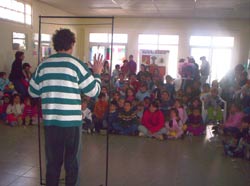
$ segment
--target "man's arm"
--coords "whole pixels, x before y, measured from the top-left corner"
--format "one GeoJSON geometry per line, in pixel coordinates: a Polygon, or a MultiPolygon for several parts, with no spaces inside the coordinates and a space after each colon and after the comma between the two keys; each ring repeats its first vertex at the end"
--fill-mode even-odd
{"type": "MultiPolygon", "coordinates": [[[[99,94],[101,90],[101,82],[100,75],[102,71],[103,67],[103,56],[99,54],[97,58],[95,54],[94,57],[94,63],[92,67],[94,75],[93,76],[89,70],[88,71],[84,78],[80,78],[79,86],[83,93],[88,96],[91,97],[97,97],[99,94]]],[[[82,74],[81,75],[82,77],[82,74]]]]}
{"type": "Polygon", "coordinates": [[[29,95],[32,97],[36,97],[34,98],[40,97],[40,89],[38,81],[38,68],[37,68],[35,73],[33,74],[29,83],[29,87],[28,89],[29,95]]]}

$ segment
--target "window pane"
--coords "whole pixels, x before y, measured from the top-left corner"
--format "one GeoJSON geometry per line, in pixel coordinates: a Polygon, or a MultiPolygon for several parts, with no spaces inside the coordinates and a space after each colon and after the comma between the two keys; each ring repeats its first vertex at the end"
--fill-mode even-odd
{"type": "Polygon", "coordinates": [[[95,53],[96,55],[100,54],[104,56],[105,56],[105,46],[92,46],[90,50],[90,54],[91,58],[90,61],[93,62],[94,57],[95,53]]]}
{"type": "Polygon", "coordinates": [[[123,63],[124,58],[125,60],[126,54],[126,46],[124,45],[113,45],[113,53],[112,68],[111,67],[112,71],[115,69],[115,65],[119,64],[121,66],[123,63]]]}
{"type": "Polygon", "coordinates": [[[139,41],[137,41],[141,44],[157,44],[158,42],[158,35],[152,35],[140,34],[139,37],[139,41]]]}
{"type": "MultiPolygon", "coordinates": [[[[3,7],[11,9],[12,5],[12,1],[8,0],[3,0],[3,1],[3,7]]],[[[1,0],[1,1],[2,1],[2,0],[1,0]]]]}
{"type": "Polygon", "coordinates": [[[12,12],[13,11],[3,8],[0,7],[0,17],[2,18],[9,19],[10,21],[11,18],[9,16],[12,12]]]}
{"type": "Polygon", "coordinates": [[[31,15],[26,15],[25,18],[25,23],[29,25],[31,25],[31,15]]]}
{"type": "MultiPolygon", "coordinates": [[[[51,40],[51,35],[47,34],[41,34],[41,41],[46,42],[50,42],[51,40]]],[[[35,33],[33,37],[34,41],[38,41],[39,38],[38,35],[39,37],[38,33],[35,33]]]]}
{"type": "Polygon", "coordinates": [[[24,3],[18,1],[12,0],[0,0],[0,18],[2,18],[10,20],[21,23],[25,23],[29,25],[31,25],[31,19],[32,21],[31,14],[31,6],[28,4],[25,5],[24,3]],[[26,10],[29,15],[28,17],[26,14],[25,14],[26,10]]]}
{"type": "Polygon", "coordinates": [[[201,66],[201,62],[200,57],[205,56],[208,61],[210,56],[209,53],[209,48],[191,48],[191,56],[195,59],[196,63],[200,66],[199,67],[201,66]]]}
{"type": "Polygon", "coordinates": [[[230,49],[214,49],[213,52],[212,59],[211,80],[215,80],[216,79],[220,81],[226,74],[229,71],[231,63],[232,50],[230,49]]]}
{"type": "Polygon", "coordinates": [[[9,0],[1,0],[0,2],[0,6],[3,7],[11,7],[11,1],[9,0]]]}
{"type": "Polygon", "coordinates": [[[220,47],[233,47],[234,45],[234,37],[213,37],[212,44],[213,46],[220,47]]]}
{"type": "Polygon", "coordinates": [[[104,43],[108,43],[108,34],[106,33],[90,33],[89,38],[89,42],[93,42],[104,43]]]}
{"type": "Polygon", "coordinates": [[[26,38],[24,33],[19,33],[13,32],[13,49],[16,50],[25,50],[26,48],[26,41],[25,37],[26,38]],[[20,48],[16,48],[17,44],[19,47],[20,48]]]}
{"type": "Polygon", "coordinates": [[[26,14],[31,15],[31,6],[28,4],[25,5],[25,10],[26,14]]]}
{"type": "Polygon", "coordinates": [[[33,36],[34,41],[38,41],[38,33],[35,33],[33,36]]]}
{"type": "Polygon", "coordinates": [[[13,44],[19,44],[19,50],[25,50],[26,48],[25,40],[23,39],[13,39],[13,44]]]}
{"type": "Polygon", "coordinates": [[[169,50],[169,55],[167,67],[167,72],[166,72],[167,74],[173,76],[171,77],[176,78],[177,76],[177,69],[178,53],[178,46],[166,45],[160,45],[159,48],[159,50],[169,50]]]}
{"type": "Polygon", "coordinates": [[[159,44],[178,44],[179,42],[179,36],[177,35],[159,35],[159,44]]]}
{"type": "Polygon", "coordinates": [[[50,42],[51,40],[51,35],[47,34],[41,34],[41,40],[46,42],[50,42]]]}
{"type": "Polygon", "coordinates": [[[139,46],[139,50],[142,49],[155,50],[157,50],[157,45],[144,44],[140,44],[139,46]]]}
{"type": "Polygon", "coordinates": [[[209,36],[191,36],[190,39],[190,45],[193,46],[210,46],[211,44],[211,39],[213,39],[209,36]]]}
{"type": "Polygon", "coordinates": [[[12,5],[11,9],[12,9],[16,11],[23,12],[24,14],[24,4],[20,2],[14,1],[12,1],[12,5]]]}
{"type": "Polygon", "coordinates": [[[25,35],[26,34],[22,33],[13,32],[13,38],[18,38],[21,39],[19,38],[25,39],[25,35]]]}
{"type": "MultiPolygon", "coordinates": [[[[126,34],[113,34],[113,43],[127,43],[128,37],[128,35],[126,34]]],[[[109,34],[109,43],[111,43],[111,34],[109,34]]]]}

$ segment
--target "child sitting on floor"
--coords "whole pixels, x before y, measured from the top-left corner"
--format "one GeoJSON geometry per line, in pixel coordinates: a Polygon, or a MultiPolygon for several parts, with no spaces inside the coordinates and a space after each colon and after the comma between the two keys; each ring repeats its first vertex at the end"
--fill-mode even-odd
{"type": "Polygon", "coordinates": [[[210,85],[207,83],[206,83],[202,85],[202,91],[200,95],[200,100],[203,101],[207,98],[206,97],[210,94],[210,85]]]}
{"type": "Polygon", "coordinates": [[[0,93],[1,91],[3,96],[6,92],[7,93],[11,94],[14,90],[14,88],[12,84],[7,77],[7,73],[5,72],[0,72],[0,93]]]}
{"type": "Polygon", "coordinates": [[[171,109],[170,110],[170,120],[167,122],[166,122],[167,136],[170,139],[177,139],[181,137],[183,133],[182,126],[183,128],[183,126],[180,119],[178,115],[178,110],[174,108],[173,108],[171,109]]]}
{"type": "Polygon", "coordinates": [[[247,116],[242,119],[242,126],[239,133],[235,134],[231,138],[227,140],[223,140],[222,144],[223,143],[225,155],[227,155],[233,157],[240,157],[250,160],[250,117],[248,116],[247,116]]]}
{"type": "Polygon", "coordinates": [[[166,91],[162,91],[161,95],[160,106],[161,111],[165,114],[163,115],[168,115],[169,113],[168,114],[169,109],[173,106],[174,102],[171,98],[168,92],[166,91]]]}
{"type": "Polygon", "coordinates": [[[174,99],[175,97],[175,87],[173,82],[173,78],[169,75],[167,75],[165,79],[166,80],[166,84],[164,84],[164,87],[167,92],[169,92],[171,99],[174,99]]]}
{"type": "Polygon", "coordinates": [[[141,121],[144,111],[144,103],[143,102],[139,102],[136,107],[136,111],[135,112],[138,119],[139,123],[141,123],[141,121]]]}
{"type": "Polygon", "coordinates": [[[104,122],[106,122],[107,127],[109,131],[109,132],[114,133],[115,133],[114,128],[113,130],[113,126],[116,122],[117,123],[118,114],[117,107],[117,102],[115,101],[111,101],[109,105],[109,109],[104,122]]]}
{"type": "Polygon", "coordinates": [[[21,99],[19,95],[18,94],[14,94],[13,96],[13,100],[12,101],[8,106],[6,111],[7,115],[7,121],[10,126],[22,125],[23,121],[23,114],[24,104],[21,103],[21,99]]]}
{"type": "Polygon", "coordinates": [[[85,98],[84,100],[83,98],[81,106],[82,112],[83,127],[82,125],[83,130],[85,130],[89,133],[93,133],[94,127],[93,123],[92,122],[92,114],[91,110],[86,106],[88,106],[88,102],[85,98]]]}
{"type": "Polygon", "coordinates": [[[116,122],[113,126],[113,128],[118,134],[127,135],[135,135],[137,131],[138,122],[137,120],[136,113],[131,110],[132,106],[132,103],[128,101],[125,101],[124,105],[124,109],[118,114],[118,118],[117,123],[116,122]]]}
{"type": "Polygon", "coordinates": [[[2,104],[0,105],[1,109],[0,107],[1,112],[0,115],[0,120],[1,118],[4,122],[6,119],[7,115],[6,111],[8,106],[10,103],[10,95],[8,94],[4,94],[3,98],[2,99],[2,104]]]}
{"type": "Polygon", "coordinates": [[[99,130],[103,128],[103,121],[106,111],[107,113],[108,105],[108,101],[107,103],[105,95],[104,93],[100,93],[100,96],[99,94],[98,99],[95,104],[93,114],[93,120],[95,128],[95,131],[98,133],[101,131],[99,130]]]}
{"type": "Polygon", "coordinates": [[[126,98],[125,96],[126,101],[134,102],[133,101],[135,100],[134,90],[132,88],[128,88],[126,91],[126,98]]]}
{"type": "Polygon", "coordinates": [[[24,125],[31,125],[35,123],[35,115],[38,116],[35,114],[34,107],[32,104],[31,99],[30,97],[26,97],[24,100],[24,108],[23,113],[24,125]]]}
{"type": "Polygon", "coordinates": [[[239,133],[241,125],[242,124],[241,121],[244,116],[244,113],[240,111],[239,106],[235,104],[232,104],[230,108],[230,113],[228,118],[224,124],[219,127],[224,130],[222,131],[226,134],[232,134],[237,133],[235,134],[239,133]]]}
{"type": "Polygon", "coordinates": [[[174,106],[173,107],[178,110],[179,117],[183,124],[185,124],[188,118],[186,110],[181,103],[181,100],[180,99],[176,99],[174,103],[174,106]]]}
{"type": "Polygon", "coordinates": [[[203,134],[205,130],[205,125],[204,127],[203,122],[200,109],[198,108],[194,108],[192,111],[192,115],[191,113],[188,117],[187,124],[187,133],[192,135],[194,136],[198,136],[203,134]]]}
{"type": "Polygon", "coordinates": [[[150,97],[150,93],[149,92],[147,89],[147,84],[146,83],[142,83],[140,87],[138,92],[136,93],[136,97],[139,101],[143,101],[145,97],[150,97]]]}
{"type": "Polygon", "coordinates": [[[138,128],[139,132],[139,136],[143,136],[154,137],[160,140],[161,140],[165,139],[163,135],[167,132],[165,127],[164,126],[164,116],[162,112],[162,111],[159,110],[159,106],[157,102],[156,103],[155,101],[150,104],[149,109],[146,110],[143,114],[141,124],[138,128]]]}
{"type": "Polygon", "coordinates": [[[206,120],[213,123],[217,122],[221,122],[223,120],[223,116],[222,109],[224,105],[223,104],[222,98],[218,95],[218,89],[212,87],[211,92],[205,99],[204,102],[205,109],[207,110],[207,116],[206,120]]]}

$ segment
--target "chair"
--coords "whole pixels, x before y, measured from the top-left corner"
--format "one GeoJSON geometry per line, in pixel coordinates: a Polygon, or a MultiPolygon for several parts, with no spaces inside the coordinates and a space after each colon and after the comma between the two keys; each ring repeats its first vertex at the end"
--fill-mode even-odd
{"type": "MultiPolygon", "coordinates": [[[[227,117],[227,102],[221,98],[220,99],[220,100],[222,103],[223,104],[221,109],[223,114],[223,122],[225,122],[227,117]]],[[[202,118],[204,123],[206,124],[207,122],[207,118],[208,112],[206,108],[205,107],[205,103],[204,99],[201,100],[202,104],[202,118]]]]}

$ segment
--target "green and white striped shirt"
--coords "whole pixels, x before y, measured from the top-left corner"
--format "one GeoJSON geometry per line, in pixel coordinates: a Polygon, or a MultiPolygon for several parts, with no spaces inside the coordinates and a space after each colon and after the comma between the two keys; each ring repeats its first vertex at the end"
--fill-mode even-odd
{"type": "Polygon", "coordinates": [[[78,126],[82,125],[81,100],[81,94],[84,94],[90,97],[96,97],[99,95],[101,88],[101,82],[99,74],[93,76],[87,66],[81,61],[68,54],[62,53],[58,53],[51,56],[46,60],[40,64],[37,68],[30,81],[29,94],[33,97],[40,97],[42,102],[42,108],[44,125],[49,126],[56,126],[65,127],[78,126]]]}

